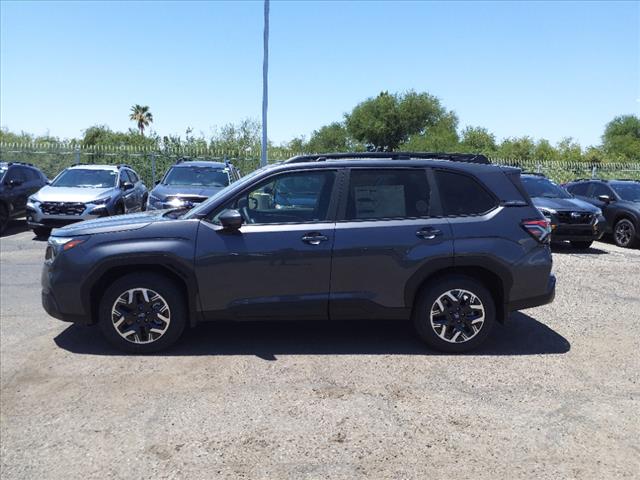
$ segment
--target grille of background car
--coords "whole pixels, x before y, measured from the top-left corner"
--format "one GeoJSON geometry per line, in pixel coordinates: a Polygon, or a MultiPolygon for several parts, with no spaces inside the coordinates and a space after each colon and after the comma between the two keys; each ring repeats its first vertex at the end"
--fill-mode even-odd
{"type": "Polygon", "coordinates": [[[87,207],[83,203],[75,202],[43,202],[41,206],[41,210],[46,214],[53,215],[81,215],[87,207]]]}
{"type": "Polygon", "coordinates": [[[583,212],[578,212],[564,211],[557,214],[558,218],[561,223],[574,224],[587,224],[591,223],[594,217],[593,213],[583,212]],[[578,215],[571,215],[576,214],[578,215]]]}

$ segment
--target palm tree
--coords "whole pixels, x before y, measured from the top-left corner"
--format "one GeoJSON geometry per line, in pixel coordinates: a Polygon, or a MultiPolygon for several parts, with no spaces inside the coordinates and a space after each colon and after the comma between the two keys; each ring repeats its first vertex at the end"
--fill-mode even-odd
{"type": "Polygon", "coordinates": [[[153,117],[150,111],[148,106],[142,106],[137,104],[131,107],[130,120],[135,121],[139,130],[140,130],[141,135],[144,135],[144,129],[149,126],[149,124],[153,122],[153,117]]]}

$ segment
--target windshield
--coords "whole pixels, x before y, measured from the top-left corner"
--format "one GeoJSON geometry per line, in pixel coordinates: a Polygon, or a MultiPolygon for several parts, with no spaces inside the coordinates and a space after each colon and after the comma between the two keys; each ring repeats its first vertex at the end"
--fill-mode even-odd
{"type": "Polygon", "coordinates": [[[611,185],[615,191],[621,198],[623,200],[634,202],[640,202],[640,183],[634,183],[631,182],[627,183],[615,183],[611,185]]]}
{"type": "Polygon", "coordinates": [[[194,186],[217,187],[223,187],[229,185],[229,178],[228,174],[225,170],[208,167],[173,167],[166,175],[162,182],[163,185],[176,186],[194,186]]]}
{"type": "Polygon", "coordinates": [[[562,188],[544,177],[532,177],[522,176],[521,180],[524,187],[531,197],[554,198],[560,198],[564,199],[573,198],[572,195],[562,188]]]}
{"type": "Polygon", "coordinates": [[[113,170],[80,169],[75,168],[63,171],[51,184],[52,187],[75,187],[98,188],[107,188],[116,186],[117,176],[117,172],[113,170]]]}
{"type": "Polygon", "coordinates": [[[212,203],[216,202],[216,200],[226,194],[230,189],[237,190],[241,189],[257,175],[262,172],[273,167],[273,165],[269,165],[257,169],[241,178],[241,179],[230,185],[222,189],[215,194],[186,213],[183,218],[187,219],[196,217],[200,212],[207,211],[212,203]]]}

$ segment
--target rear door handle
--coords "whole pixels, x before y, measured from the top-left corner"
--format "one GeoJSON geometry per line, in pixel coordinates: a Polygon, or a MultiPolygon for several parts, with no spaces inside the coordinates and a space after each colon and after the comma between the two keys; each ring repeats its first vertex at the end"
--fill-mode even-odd
{"type": "Polygon", "coordinates": [[[328,237],[324,235],[319,232],[311,232],[306,234],[300,239],[304,242],[311,245],[319,245],[320,243],[328,240],[328,237]]]}
{"type": "Polygon", "coordinates": [[[431,227],[426,227],[417,231],[416,234],[419,238],[425,239],[429,240],[434,239],[438,236],[442,235],[442,231],[438,229],[431,227]]]}

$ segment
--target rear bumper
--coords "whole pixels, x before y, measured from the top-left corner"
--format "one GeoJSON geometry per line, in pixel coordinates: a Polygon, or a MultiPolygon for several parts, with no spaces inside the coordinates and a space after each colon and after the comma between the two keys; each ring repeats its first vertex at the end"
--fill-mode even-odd
{"type": "Polygon", "coordinates": [[[531,308],[551,303],[555,299],[556,279],[555,275],[551,274],[548,280],[546,292],[544,294],[536,296],[517,300],[506,304],[506,311],[513,311],[531,308]]]}

